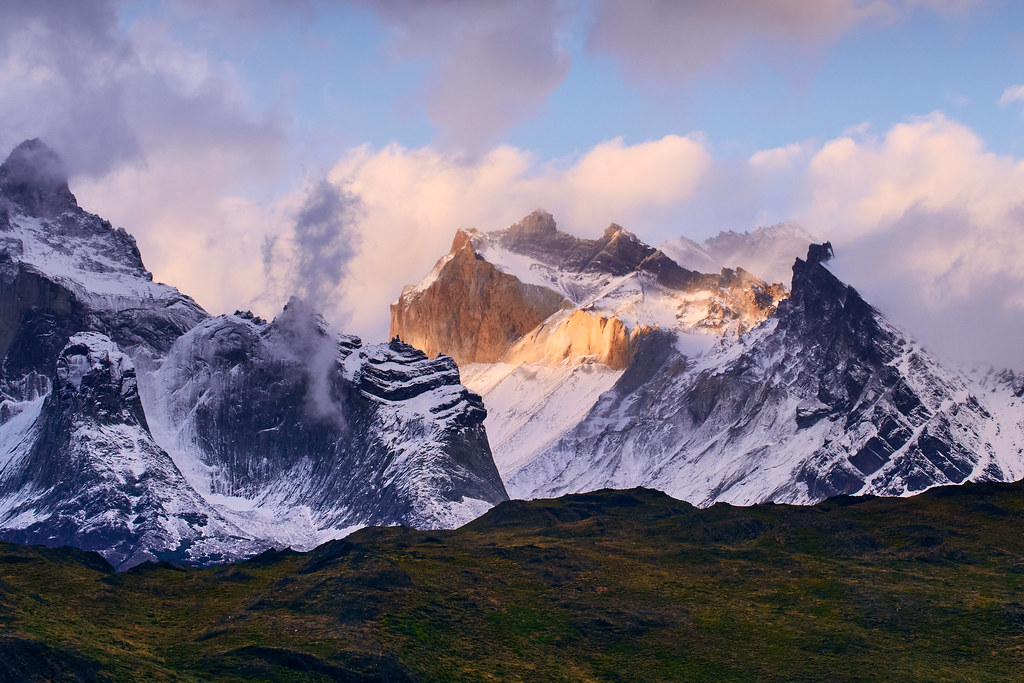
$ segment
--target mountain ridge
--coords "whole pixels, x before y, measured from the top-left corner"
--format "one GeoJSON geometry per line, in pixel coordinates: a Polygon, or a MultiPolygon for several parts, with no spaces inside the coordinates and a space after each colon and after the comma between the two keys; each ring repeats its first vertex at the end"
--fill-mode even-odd
{"type": "MultiPolygon", "coordinates": [[[[503,231],[466,233],[477,259],[524,282],[547,285],[588,312],[615,317],[634,330],[643,330],[622,363],[609,363],[585,344],[562,343],[562,354],[548,352],[545,340],[565,324],[566,312],[557,312],[513,346],[517,354],[462,367],[466,383],[480,392],[490,412],[487,424],[497,464],[512,496],[548,497],[605,487],[652,486],[704,506],[720,500],[750,504],[766,500],[807,503],[840,493],[910,494],[932,486],[974,479],[1017,479],[1024,475],[1024,421],[1013,396],[1000,387],[1013,386],[1011,377],[987,390],[959,372],[949,371],[830,272],[826,264],[833,256],[831,244],[805,245],[806,258],[795,258],[790,292],[775,291],[748,275],[754,302],[765,295],[763,308],[727,308],[741,298],[702,300],[703,310],[688,302],[655,309],[664,291],[653,277],[631,290],[614,278],[635,279],[622,268],[595,286],[579,273],[595,269],[593,254],[603,250],[602,241],[581,241],[557,231],[551,214],[536,212],[503,231]],[[715,310],[723,311],[726,324],[707,324],[715,310]],[[759,311],[744,325],[742,311],[759,311]],[[570,392],[582,406],[565,406],[570,392]]],[[[805,233],[797,225],[761,232],[758,239],[791,238],[805,233]]],[[[745,271],[725,269],[717,276],[688,275],[689,282],[710,278],[723,287],[745,271]]],[[[631,247],[634,267],[657,250],[638,243],[631,247]]],[[[633,243],[637,239],[614,225],[602,239],[615,235],[633,243]]],[[[407,298],[395,305],[415,310],[416,300],[407,298]]]]}

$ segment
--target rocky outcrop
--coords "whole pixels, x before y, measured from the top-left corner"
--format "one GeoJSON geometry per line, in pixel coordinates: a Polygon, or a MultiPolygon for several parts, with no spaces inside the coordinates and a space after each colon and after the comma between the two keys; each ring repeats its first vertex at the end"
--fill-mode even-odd
{"type": "Polygon", "coordinates": [[[620,226],[612,224],[598,240],[580,239],[558,230],[552,215],[539,209],[504,230],[488,233],[459,230],[450,251],[418,285],[406,287],[392,307],[391,334],[431,355],[448,354],[460,364],[503,362],[509,364],[595,360],[617,370],[628,366],[638,338],[654,327],[681,327],[711,334],[746,331],[769,316],[786,293],[780,285],[767,285],[740,268],[723,270],[720,274],[701,274],[681,268],[659,250],[649,247],[620,226]]]}
{"type": "Polygon", "coordinates": [[[516,342],[555,312],[569,305],[559,294],[547,288],[522,282],[514,276],[504,273],[476,255],[469,232],[461,230],[456,235],[450,253],[441,259],[427,278],[418,286],[405,288],[400,299],[391,305],[391,335],[423,351],[432,357],[442,353],[451,357],[459,364],[496,362],[516,342]]]}
{"type": "Polygon", "coordinates": [[[123,569],[147,560],[161,559],[202,564],[247,556],[268,546],[242,533],[190,488],[169,456],[157,445],[150,434],[138,392],[136,373],[131,360],[104,334],[90,332],[73,335],[58,357],[52,393],[23,403],[20,416],[5,425],[7,436],[24,429],[25,448],[10,454],[0,476],[0,539],[24,543],[71,546],[100,552],[114,566],[123,569]],[[36,409],[38,415],[28,426],[25,419],[36,409]]]}
{"type": "Polygon", "coordinates": [[[630,331],[619,319],[577,309],[569,313],[554,317],[519,340],[502,358],[502,362],[514,365],[533,363],[554,364],[564,362],[593,361],[602,363],[612,369],[621,370],[630,364],[639,339],[651,331],[651,327],[639,326],[630,331]]]}
{"type": "Polygon", "coordinates": [[[364,347],[358,338],[336,333],[306,305],[295,299],[270,323],[239,315],[213,317],[178,340],[155,377],[156,389],[151,401],[166,423],[160,426],[179,452],[189,454],[196,466],[187,475],[200,493],[269,501],[284,508],[307,507],[315,528],[336,529],[368,524],[398,524],[435,528],[465,521],[507,497],[491,456],[483,426],[485,412],[479,398],[461,386],[457,369],[451,358],[428,359],[425,354],[399,342],[364,347]]]}

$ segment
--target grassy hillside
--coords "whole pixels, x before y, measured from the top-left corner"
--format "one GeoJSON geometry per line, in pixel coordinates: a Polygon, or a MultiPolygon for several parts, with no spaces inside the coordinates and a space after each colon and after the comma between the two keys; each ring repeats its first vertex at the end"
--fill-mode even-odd
{"type": "Polygon", "coordinates": [[[605,491],[553,500],[504,503],[479,520],[454,532],[423,532],[400,528],[370,528],[307,553],[267,553],[247,562],[203,570],[150,564],[116,575],[98,556],[67,549],[42,549],[0,544],[0,678],[196,680],[686,680],[1006,680],[1020,677],[1024,664],[1024,490],[1014,483],[941,488],[911,499],[840,498],[810,507],[763,505],[746,508],[718,505],[702,511],[651,490],[605,491]]]}

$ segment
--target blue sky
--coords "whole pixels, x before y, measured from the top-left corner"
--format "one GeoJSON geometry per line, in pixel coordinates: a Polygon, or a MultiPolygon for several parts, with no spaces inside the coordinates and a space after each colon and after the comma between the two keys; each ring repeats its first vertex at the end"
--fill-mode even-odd
{"type": "MultiPolygon", "coordinates": [[[[736,58],[708,65],[691,80],[681,83],[651,73],[646,81],[630,79],[614,56],[586,44],[588,25],[593,21],[594,3],[569,3],[557,39],[572,65],[537,111],[501,131],[490,140],[532,150],[546,159],[582,152],[600,141],[622,136],[628,143],[702,130],[723,154],[741,156],[808,138],[827,139],[854,125],[868,123],[880,131],[911,116],[940,110],[980,131],[993,152],[1015,153],[1024,145],[1019,107],[999,107],[998,102],[1005,88],[1019,81],[1024,49],[1024,4],[994,0],[990,2],[898,3],[899,14],[857,22],[839,35],[804,40],[780,39],[750,53],[741,45],[736,58]]],[[[298,150],[311,139],[327,140],[338,148],[365,143],[381,146],[393,141],[413,148],[437,142],[438,131],[423,105],[434,62],[431,53],[409,54],[396,47],[396,31],[367,3],[327,2],[225,5],[220,11],[204,12],[191,5],[151,1],[125,4],[117,11],[121,26],[128,33],[141,22],[160,22],[183,44],[237,69],[254,111],[278,110],[288,117],[298,150]]]]}
{"type": "Polygon", "coordinates": [[[388,303],[430,269],[458,227],[500,228],[540,205],[552,210],[564,230],[593,236],[614,220],[653,244],[680,234],[700,240],[723,229],[745,230],[791,218],[837,245],[838,269],[893,318],[950,358],[1024,366],[1015,342],[1024,328],[1024,268],[1015,257],[1024,245],[1024,87],[1024,20],[1024,3],[1001,0],[528,0],[493,2],[458,0],[71,0],[34,3],[0,0],[0,146],[11,148],[23,138],[40,136],[66,157],[81,204],[135,233],[149,268],[216,313],[247,307],[271,316],[308,277],[296,264],[319,263],[318,305],[339,325],[373,339],[387,335],[388,303]],[[311,259],[295,223],[304,206],[328,185],[340,193],[335,262],[311,259]]]}

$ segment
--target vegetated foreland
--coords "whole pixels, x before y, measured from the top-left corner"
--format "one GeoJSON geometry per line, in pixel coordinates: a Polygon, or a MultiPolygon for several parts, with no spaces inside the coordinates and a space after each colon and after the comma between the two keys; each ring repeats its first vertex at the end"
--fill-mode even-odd
{"type": "Polygon", "coordinates": [[[1019,677],[1024,661],[1024,491],[1020,484],[973,484],[936,489],[910,499],[840,498],[809,507],[770,505],[698,509],[652,490],[604,491],[549,500],[505,502],[480,519],[454,532],[372,527],[308,553],[270,551],[249,561],[203,570],[151,563],[117,574],[95,553],[0,544],[0,679],[301,680],[1003,680],[1019,677]]]}

